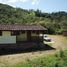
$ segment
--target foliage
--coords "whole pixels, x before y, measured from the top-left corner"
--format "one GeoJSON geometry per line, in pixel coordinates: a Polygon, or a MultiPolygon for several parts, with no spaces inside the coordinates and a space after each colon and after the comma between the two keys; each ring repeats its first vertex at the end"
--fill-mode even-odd
{"type": "Polygon", "coordinates": [[[67,12],[62,11],[58,12],[48,13],[41,12],[41,10],[37,9],[35,12],[32,8],[32,10],[27,10],[19,8],[14,8],[8,5],[2,4],[0,4],[0,23],[3,23],[8,24],[6,23],[11,24],[17,24],[15,23],[20,24],[40,24],[47,28],[48,29],[48,33],[51,34],[61,34],[64,29],[67,29],[67,12]]]}

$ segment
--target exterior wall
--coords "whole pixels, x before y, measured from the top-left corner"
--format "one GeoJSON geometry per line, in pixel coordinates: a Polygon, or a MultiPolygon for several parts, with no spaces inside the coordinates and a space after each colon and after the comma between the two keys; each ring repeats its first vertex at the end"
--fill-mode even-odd
{"type": "Polygon", "coordinates": [[[20,35],[17,35],[17,41],[26,41],[27,39],[27,33],[25,32],[26,33],[21,33],[20,31],[20,35]]]}
{"type": "Polygon", "coordinates": [[[2,36],[11,36],[11,32],[9,31],[2,31],[2,36]]]}
{"type": "MultiPolygon", "coordinates": [[[[26,33],[21,33],[20,31],[20,35],[17,35],[17,42],[20,41],[27,41],[28,40],[27,35],[27,31],[24,32],[26,33]]],[[[42,40],[42,37],[38,36],[40,35],[32,32],[31,33],[31,40],[34,41],[42,40]]],[[[29,34],[28,33],[28,35],[29,35],[29,34]]]]}
{"type": "Polygon", "coordinates": [[[32,33],[31,31],[31,37],[33,41],[40,39],[39,38],[38,39],[39,35],[40,34],[32,33]]]}
{"type": "Polygon", "coordinates": [[[32,35],[31,36],[33,41],[43,41],[43,30],[42,32],[36,31],[35,33],[31,32],[32,35]],[[39,35],[42,34],[42,36],[39,35]]]}
{"type": "Polygon", "coordinates": [[[2,36],[0,36],[0,44],[7,44],[16,43],[16,36],[11,36],[11,32],[9,31],[2,31],[2,36]]]}

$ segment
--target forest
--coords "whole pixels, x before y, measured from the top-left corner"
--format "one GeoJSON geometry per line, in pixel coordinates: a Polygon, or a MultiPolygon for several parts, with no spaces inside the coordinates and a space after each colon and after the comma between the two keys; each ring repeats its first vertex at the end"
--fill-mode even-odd
{"type": "Polygon", "coordinates": [[[5,4],[1,4],[0,2],[0,24],[4,24],[2,23],[7,24],[39,24],[47,28],[49,34],[62,34],[63,30],[66,29],[67,29],[67,12],[63,11],[49,13],[43,12],[40,10],[39,9],[35,10],[32,9],[28,10],[20,8],[15,8],[11,6],[5,4]]]}

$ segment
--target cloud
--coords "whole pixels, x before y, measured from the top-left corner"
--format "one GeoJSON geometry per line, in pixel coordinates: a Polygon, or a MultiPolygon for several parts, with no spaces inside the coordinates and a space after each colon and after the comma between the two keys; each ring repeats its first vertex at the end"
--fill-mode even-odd
{"type": "Polygon", "coordinates": [[[11,0],[7,1],[8,4],[14,7],[18,7],[16,6],[20,3],[25,3],[29,1],[30,0],[11,0]]]}
{"type": "Polygon", "coordinates": [[[27,2],[29,0],[9,0],[8,3],[12,3],[19,2],[27,2]]]}
{"type": "Polygon", "coordinates": [[[19,0],[22,2],[28,2],[30,0],[19,0]]]}
{"type": "Polygon", "coordinates": [[[0,0],[0,3],[6,4],[16,7],[17,5],[17,3],[25,3],[30,2],[30,4],[35,5],[39,4],[39,1],[41,0],[0,0]]]}
{"type": "Polygon", "coordinates": [[[40,0],[32,0],[32,5],[38,4],[36,5],[38,5],[40,0]]]}
{"type": "Polygon", "coordinates": [[[10,3],[14,3],[18,1],[19,0],[10,0],[6,2],[10,3]]]}

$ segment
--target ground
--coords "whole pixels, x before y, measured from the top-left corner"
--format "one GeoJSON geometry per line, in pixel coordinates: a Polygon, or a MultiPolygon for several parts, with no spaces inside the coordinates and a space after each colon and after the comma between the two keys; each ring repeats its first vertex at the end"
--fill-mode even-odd
{"type": "Polygon", "coordinates": [[[64,49],[62,50],[67,49],[67,37],[66,36],[58,35],[49,35],[50,39],[51,37],[53,41],[54,39],[55,43],[53,45],[54,48],[59,49],[64,49]]]}
{"type": "Polygon", "coordinates": [[[34,52],[24,53],[17,54],[7,55],[0,56],[0,67],[9,67],[6,65],[11,65],[21,62],[21,61],[24,62],[25,60],[32,59],[43,56],[51,55],[58,51],[59,49],[66,50],[67,48],[67,37],[66,37],[59,35],[49,35],[50,39],[51,38],[56,42],[51,45],[51,46],[55,48],[55,50],[51,50],[41,51],[34,52]]]}

